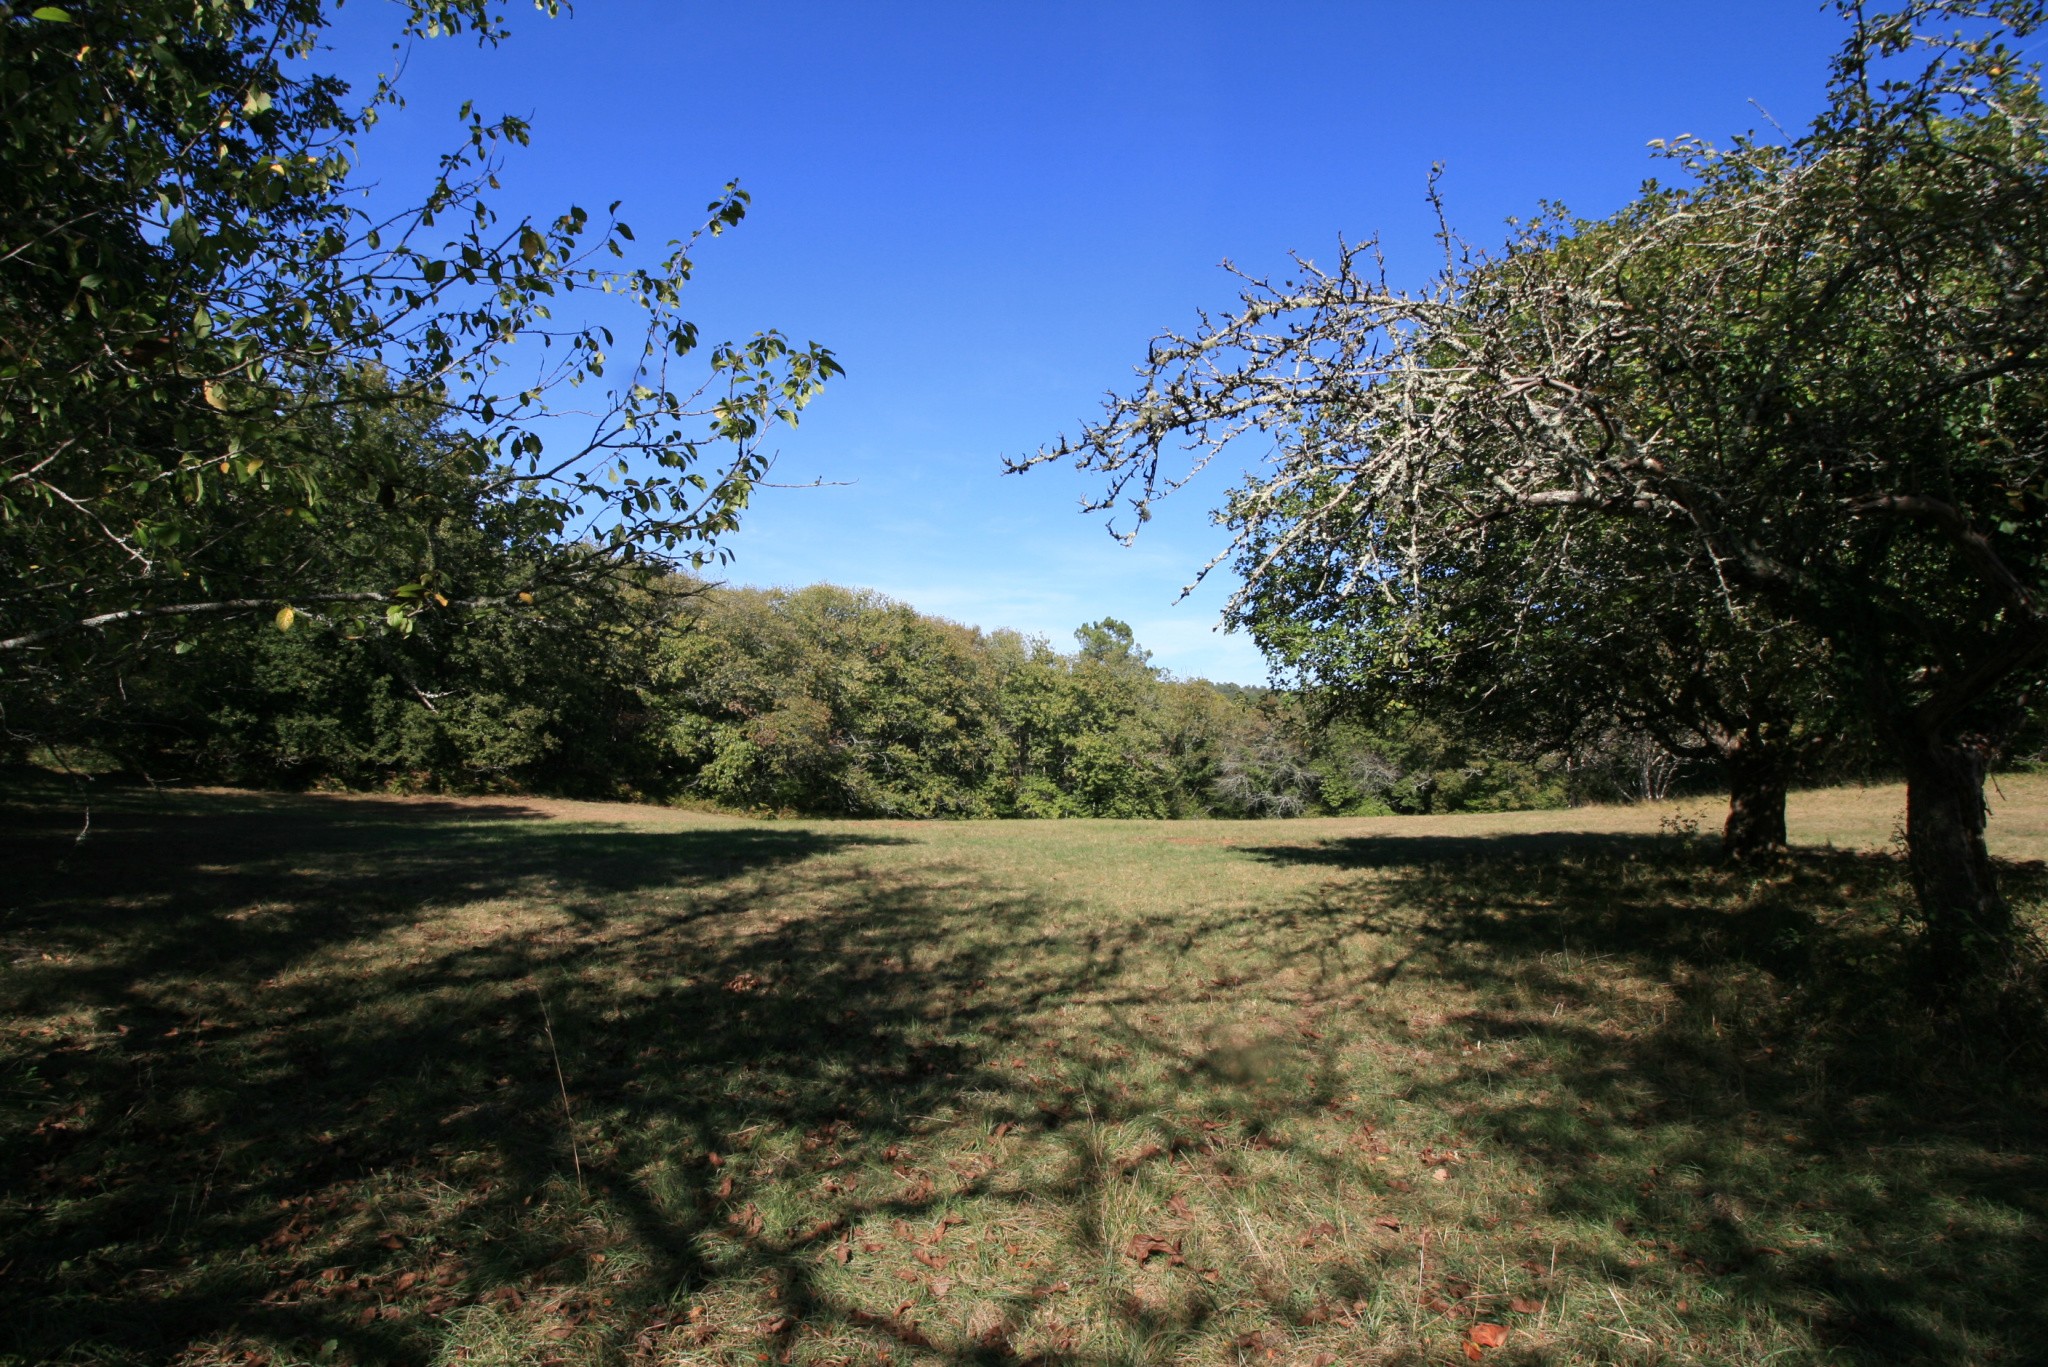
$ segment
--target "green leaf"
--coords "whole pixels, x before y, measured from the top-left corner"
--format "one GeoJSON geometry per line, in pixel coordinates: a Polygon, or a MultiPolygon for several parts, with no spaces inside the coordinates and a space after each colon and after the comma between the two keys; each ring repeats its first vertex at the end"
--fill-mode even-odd
{"type": "Polygon", "coordinates": [[[58,23],[71,23],[71,17],[68,12],[61,8],[53,6],[41,6],[31,12],[31,17],[39,21],[58,23]]]}

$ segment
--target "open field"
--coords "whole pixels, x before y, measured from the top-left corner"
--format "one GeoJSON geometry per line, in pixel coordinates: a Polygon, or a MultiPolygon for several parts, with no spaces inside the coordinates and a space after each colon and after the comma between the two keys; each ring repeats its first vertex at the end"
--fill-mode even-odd
{"type": "MultiPolygon", "coordinates": [[[[1,808],[0,1362],[357,1363],[1592,1363],[2018,1363],[2048,1356],[2048,1107],[2034,1050],[1972,1045],[1918,1011],[1898,952],[1906,893],[1888,848],[1903,802],[1896,788],[1796,795],[1796,857],[1765,875],[1718,868],[1706,805],[1444,818],[1228,823],[771,822],[555,801],[102,793],[83,845],[68,788],[17,786],[1,808]]],[[[2048,779],[2003,780],[1993,844],[2029,909],[2047,893],[2048,779]]]]}

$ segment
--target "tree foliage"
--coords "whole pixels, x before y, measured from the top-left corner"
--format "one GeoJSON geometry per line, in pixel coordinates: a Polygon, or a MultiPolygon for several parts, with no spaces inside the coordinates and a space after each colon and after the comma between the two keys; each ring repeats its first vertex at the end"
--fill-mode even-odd
{"type": "MultiPolygon", "coordinates": [[[[795,591],[720,588],[685,577],[643,574],[572,592],[545,592],[518,613],[454,608],[424,614],[404,634],[309,612],[288,632],[266,621],[231,622],[194,638],[190,652],[132,656],[108,679],[80,675],[52,704],[88,721],[67,731],[77,755],[158,781],[422,791],[519,791],[702,802],[737,811],[859,817],[1255,817],[1495,810],[1626,796],[1617,765],[1501,756],[1448,727],[1409,714],[1370,727],[1319,719],[1288,694],[1172,678],[1153,668],[1127,626],[1110,618],[1078,629],[1074,652],[1010,631],[984,632],[923,614],[872,592],[821,585],[795,591]]],[[[481,590],[519,574],[493,536],[470,529],[449,532],[443,560],[452,579],[481,590]]]]}
{"type": "MultiPolygon", "coordinates": [[[[188,633],[212,617],[326,610],[403,629],[425,613],[486,605],[517,608],[552,586],[599,581],[633,565],[700,565],[715,558],[768,466],[762,432],[794,416],[839,369],[829,352],[769,333],[712,348],[699,371],[684,370],[701,339],[679,308],[698,244],[742,221],[748,197],[728,184],[697,231],[643,257],[623,220],[572,206],[552,220],[504,220],[492,206],[501,152],[526,141],[525,124],[464,109],[462,131],[421,203],[392,210],[357,193],[353,147],[397,96],[388,79],[361,96],[318,68],[325,0],[88,0],[67,6],[0,5],[0,555],[11,570],[0,596],[0,669],[39,685],[188,633]],[[512,540],[525,580],[491,596],[454,581],[432,547],[457,522],[512,540]],[[398,455],[371,433],[386,413],[433,435],[398,455]],[[337,537],[376,555],[328,554],[337,537]]],[[[406,36],[505,37],[489,0],[406,0],[406,36]]]]}
{"type": "Polygon", "coordinates": [[[2048,182],[2038,76],[2009,43],[2041,25],[2038,3],[1919,4],[1873,19],[1854,9],[1824,115],[1798,140],[1713,146],[1689,137],[1664,150],[1679,175],[1598,224],[1549,211],[1489,257],[1444,234],[1446,266],[1420,293],[1389,288],[1368,243],[1286,281],[1249,280],[1236,313],[1153,344],[1138,389],[1080,434],[1023,463],[1070,458],[1106,478],[1099,506],[1127,505],[1137,519],[1240,435],[1274,435],[1272,460],[1228,496],[1247,617],[1271,622],[1309,602],[1340,604],[1367,624],[1355,643],[1357,668],[1396,679],[1447,624],[1501,650],[1526,621],[1547,632],[1566,619],[1539,591],[1516,595],[1537,611],[1466,616],[1439,607],[1460,575],[1523,587],[1576,576],[1569,547],[1586,547],[1605,578],[1571,584],[1600,598],[1587,630],[1619,624],[1612,649],[1583,636],[1604,668],[1641,674],[1659,632],[1624,622],[1646,565],[1654,602],[1721,623],[1732,650],[1791,639],[1802,669],[1826,670],[1909,780],[1909,856],[1935,960],[1946,973],[2004,958],[2013,929],[1983,848],[1983,768],[2023,717],[2048,649],[2048,468],[2044,468],[2048,182]],[[1169,464],[1170,445],[1191,446],[1192,469],[1169,464]]]}

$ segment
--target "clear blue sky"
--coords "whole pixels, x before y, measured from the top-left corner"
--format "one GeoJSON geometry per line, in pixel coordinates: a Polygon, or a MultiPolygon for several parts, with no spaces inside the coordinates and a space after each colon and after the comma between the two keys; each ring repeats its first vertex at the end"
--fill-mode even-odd
{"type": "MultiPolygon", "coordinates": [[[[365,171],[399,194],[454,137],[459,103],[531,118],[535,140],[506,166],[504,207],[550,217],[571,202],[599,211],[612,200],[649,245],[689,230],[723,181],[737,176],[755,196],[747,223],[700,254],[691,312],[708,341],[771,327],[833,347],[849,371],[778,445],[780,479],[849,481],[843,487],[763,493],[737,540],[732,583],[865,585],[959,622],[1047,634],[1065,649],[1080,621],[1116,615],[1175,673],[1259,683],[1265,668],[1248,641],[1212,630],[1227,590],[1220,578],[1176,606],[1178,589],[1222,543],[1207,517],[1233,472],[1189,488],[1127,550],[1075,509],[1085,486],[1066,469],[1003,478],[999,458],[1032,450],[1095,411],[1103,391],[1126,384],[1150,337],[1233,298],[1219,261],[1278,270],[1289,251],[1329,258],[1339,235],[1381,234],[1396,280],[1420,281],[1435,260],[1423,190],[1431,163],[1442,160],[1454,224],[1482,244],[1547,197],[1591,215],[1617,208],[1654,169],[1644,144],[1687,131],[1715,138],[1776,122],[1796,131],[1816,110],[1841,23],[1807,0],[1427,0],[1421,3],[697,3],[693,0],[583,0],[557,21],[513,8],[514,38],[494,52],[443,39],[414,49],[402,84],[410,104],[364,143],[365,171]]],[[[359,0],[343,9],[330,60],[350,72],[387,58],[393,11],[359,0]]]]}

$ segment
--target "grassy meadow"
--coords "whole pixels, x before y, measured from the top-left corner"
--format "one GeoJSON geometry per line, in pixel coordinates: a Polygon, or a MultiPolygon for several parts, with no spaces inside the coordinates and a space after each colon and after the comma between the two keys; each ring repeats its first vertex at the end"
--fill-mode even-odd
{"type": "MultiPolygon", "coordinates": [[[[84,842],[71,789],[19,780],[1,804],[0,1362],[239,1364],[2020,1363],[2048,1357],[2048,1127],[2034,1050],[1944,1029],[1918,1008],[1903,961],[1897,788],[1795,795],[1795,857],[1763,873],[1718,867],[1704,804],[1490,816],[1234,823],[777,821],[557,801],[101,792],[84,842]]],[[[2003,779],[1993,844],[2028,907],[2047,895],[2048,779],[2003,779]]]]}

